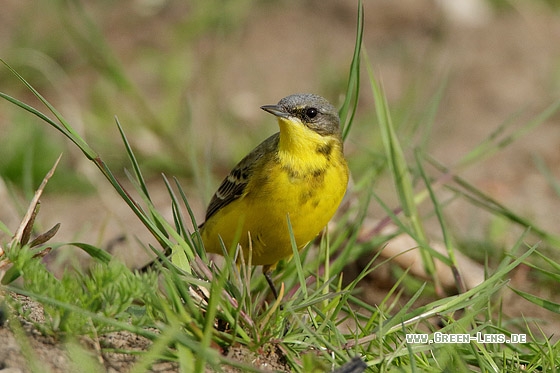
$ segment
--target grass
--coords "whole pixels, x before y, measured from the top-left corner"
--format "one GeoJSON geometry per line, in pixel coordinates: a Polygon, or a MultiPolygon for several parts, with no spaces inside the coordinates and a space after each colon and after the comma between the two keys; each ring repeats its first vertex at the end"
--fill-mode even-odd
{"type": "MultiPolygon", "coordinates": [[[[289,368],[297,372],[327,372],[360,356],[371,371],[557,371],[560,366],[560,342],[539,331],[538,321],[507,318],[503,311],[503,296],[516,269],[524,265],[557,284],[560,264],[554,253],[560,246],[560,239],[522,215],[498,202],[460,176],[461,171],[504,149],[558,111],[557,102],[519,130],[512,130],[507,122],[455,165],[447,166],[427,154],[425,137],[416,150],[411,140],[432,124],[400,133],[382,86],[362,45],[364,9],[359,7],[355,48],[341,113],[345,137],[356,127],[356,107],[360,93],[361,66],[367,70],[384,151],[368,159],[376,168],[356,178],[352,204],[317,243],[296,254],[290,263],[281,263],[275,282],[282,285],[278,301],[270,298],[263,276],[247,262],[235,267],[235,257],[226,256],[224,265],[218,267],[208,260],[201,246],[196,222],[184,189],[178,179],[163,177],[173,214],[170,222],[155,206],[133,141],[129,140],[119,119],[116,123],[122,150],[129,162],[128,178],[134,189],[127,191],[102,154],[22,75],[3,61],[6,67],[47,110],[0,92],[0,96],[23,112],[31,113],[69,139],[94,166],[143,224],[160,247],[140,242],[148,250],[170,249],[174,255],[156,272],[141,273],[131,270],[100,248],[82,242],[49,243],[56,231],[48,230],[37,240],[31,240],[38,200],[56,165],[30,200],[28,212],[15,233],[2,223],[2,230],[13,239],[1,245],[0,265],[11,264],[2,279],[4,290],[30,297],[44,305],[45,322],[38,325],[42,332],[66,342],[72,359],[79,362],[90,355],[75,341],[83,335],[93,338],[114,331],[126,331],[151,340],[149,350],[139,353],[131,371],[144,372],[159,360],[172,361],[184,372],[204,372],[207,367],[220,372],[226,365],[245,371],[261,371],[248,361],[234,360],[221,352],[240,345],[260,356],[279,350],[289,368]],[[420,283],[411,291],[409,274],[405,269],[379,305],[367,304],[361,297],[361,281],[391,260],[373,257],[355,278],[344,278],[344,267],[371,252],[371,242],[362,240],[361,230],[373,200],[383,208],[387,218],[381,224],[391,223],[417,242],[430,281],[420,283]],[[486,281],[470,290],[464,287],[456,256],[459,246],[445,214],[449,196],[463,200],[524,231],[505,251],[494,267],[486,267],[486,281]],[[527,343],[508,343],[414,344],[406,342],[406,334],[427,333],[432,337],[438,332],[445,334],[527,334],[527,343]],[[57,279],[45,266],[40,257],[66,246],[76,246],[88,254],[93,262],[90,268],[69,270],[57,279]],[[446,264],[455,274],[457,295],[445,295],[434,268],[436,260],[446,264]],[[391,180],[400,207],[394,208],[374,192],[373,184],[383,175],[391,180]],[[436,216],[446,252],[435,251],[425,225],[430,216],[436,216]],[[429,202],[429,213],[418,207],[429,202]],[[425,294],[437,294],[436,300],[425,294]]],[[[78,36],[83,47],[94,41],[93,56],[109,79],[127,92],[138,107],[144,107],[141,116],[158,120],[147,102],[114,59],[82,9],[73,10],[87,25],[78,36]]],[[[560,314],[560,305],[539,295],[513,288],[518,295],[554,314],[560,314]]],[[[13,321],[14,331],[31,362],[36,362],[24,332],[13,321]]],[[[156,135],[173,152],[180,152],[172,129],[156,135]]],[[[443,94],[439,89],[422,117],[433,121],[434,111],[443,94]]],[[[552,187],[558,190],[558,181],[538,158],[537,165],[552,187]]],[[[86,358],[89,371],[104,371],[97,361],[86,358]]],[[[202,179],[210,171],[197,169],[193,160],[193,173],[202,179]]],[[[7,298],[12,308],[26,316],[19,304],[7,298]]],[[[374,239],[382,245],[388,238],[379,236],[374,239]]],[[[223,25],[219,19],[201,21],[223,25]]],[[[153,132],[159,127],[154,124],[146,126],[153,132]]],[[[40,372],[39,364],[29,369],[40,372]]]]}

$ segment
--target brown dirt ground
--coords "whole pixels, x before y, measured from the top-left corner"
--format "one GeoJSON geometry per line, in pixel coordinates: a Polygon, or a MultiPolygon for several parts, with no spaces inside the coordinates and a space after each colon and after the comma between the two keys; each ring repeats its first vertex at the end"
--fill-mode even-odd
{"type": "MultiPolygon", "coordinates": [[[[546,9],[517,2],[515,10],[501,13],[482,8],[473,18],[443,10],[428,0],[405,0],[397,2],[366,1],[365,46],[382,80],[391,102],[398,102],[415,78],[422,73],[433,74],[436,87],[446,70],[450,73],[448,86],[436,117],[430,149],[435,157],[451,165],[488,135],[496,126],[521,109],[523,118],[532,118],[559,97],[560,87],[560,18],[546,9]]],[[[253,107],[275,101],[286,94],[298,91],[319,91],[320,74],[339,74],[344,80],[352,50],[355,26],[355,7],[353,2],[323,1],[315,0],[299,3],[287,1],[283,7],[266,3],[249,9],[247,19],[251,20],[236,37],[235,43],[221,43],[219,37],[212,39],[202,37],[198,49],[200,53],[198,85],[203,96],[205,85],[220,85],[219,98],[225,108],[248,102],[253,107]],[[212,53],[229,58],[229,63],[218,72],[205,69],[203,56],[212,53]],[[317,71],[317,66],[325,66],[326,71],[317,71]]],[[[544,228],[558,234],[559,199],[536,169],[532,160],[534,154],[541,156],[556,177],[560,179],[559,118],[557,114],[518,143],[463,174],[470,181],[516,211],[528,216],[544,228]]],[[[136,233],[142,239],[147,237],[125,206],[103,190],[104,198],[67,197],[44,197],[41,220],[47,225],[62,222],[59,241],[72,240],[79,231],[80,241],[97,243],[103,230],[102,244],[126,231],[136,233]]],[[[116,8],[107,19],[94,15],[125,65],[134,71],[134,48],[143,43],[165,44],[165,33],[170,24],[188,16],[188,8],[172,0],[151,18],[124,7],[116,8]]],[[[76,367],[67,357],[64,347],[51,338],[42,336],[30,322],[20,319],[31,346],[32,354],[53,372],[71,372],[76,367]]],[[[29,372],[26,356],[8,325],[4,323],[0,328],[0,372],[29,372]]],[[[451,207],[450,219],[464,229],[463,235],[481,236],[486,232],[488,217],[482,217],[467,206],[458,203],[451,207]]],[[[551,331],[560,330],[557,317],[511,295],[506,310],[511,317],[530,316],[547,320],[551,331]]],[[[132,362],[127,355],[97,353],[92,347],[93,354],[110,371],[125,372],[132,362]]],[[[148,344],[146,340],[123,333],[102,337],[105,344],[143,350],[148,344]]],[[[9,1],[0,16],[0,35],[8,34],[25,2],[9,1]],[[12,7],[14,12],[4,11],[6,7],[12,7]]],[[[528,270],[519,270],[513,281],[516,286],[539,295],[552,297],[547,289],[536,289],[531,284],[528,270]]],[[[17,214],[7,206],[0,208],[0,219],[11,227],[18,222],[17,214]]],[[[77,75],[70,78],[76,86],[77,100],[87,92],[87,79],[77,75]]],[[[286,370],[277,355],[263,362],[262,369],[286,370]]],[[[349,159],[361,151],[359,138],[351,138],[347,146],[349,159]]],[[[376,279],[370,284],[372,301],[387,290],[376,279]]],[[[142,254],[132,256],[121,253],[130,265],[137,266],[146,260],[142,254]]],[[[365,79],[360,104],[368,106],[372,102],[365,79]]],[[[40,322],[40,307],[27,299],[25,305],[34,311],[32,318],[40,322]]],[[[231,355],[256,361],[251,354],[232,350],[231,355]]],[[[156,203],[165,206],[165,192],[155,192],[156,203]]],[[[204,204],[191,197],[196,213],[202,214],[204,204]]],[[[153,371],[174,371],[175,367],[164,364],[153,371]]],[[[255,114],[240,111],[237,116],[244,120],[255,114]]],[[[84,346],[97,346],[101,341],[83,341],[84,346]]],[[[195,110],[192,117],[196,120],[205,116],[195,110]]],[[[144,76],[139,83],[149,85],[149,79],[144,76]]],[[[6,46],[7,41],[0,38],[0,46],[6,46]]],[[[206,126],[205,120],[198,120],[199,126],[206,126]]]]}

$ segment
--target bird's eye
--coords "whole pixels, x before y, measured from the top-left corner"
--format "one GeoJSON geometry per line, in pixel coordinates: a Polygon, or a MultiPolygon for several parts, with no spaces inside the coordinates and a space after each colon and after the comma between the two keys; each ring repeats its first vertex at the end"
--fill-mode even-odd
{"type": "Polygon", "coordinates": [[[316,108],[311,107],[311,108],[306,109],[306,113],[305,111],[307,117],[312,119],[313,118],[317,116],[318,112],[316,108]]]}

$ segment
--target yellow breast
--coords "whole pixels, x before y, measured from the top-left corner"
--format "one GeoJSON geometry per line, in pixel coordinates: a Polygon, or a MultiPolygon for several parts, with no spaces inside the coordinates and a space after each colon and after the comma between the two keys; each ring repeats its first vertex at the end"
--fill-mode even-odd
{"type": "Polygon", "coordinates": [[[293,255],[287,221],[290,221],[297,247],[301,249],[318,234],[333,216],[344,196],[348,180],[348,170],[343,154],[341,140],[337,137],[322,137],[306,128],[292,128],[283,128],[291,123],[282,123],[282,118],[279,123],[281,128],[279,146],[273,153],[263,155],[256,166],[243,195],[218,211],[203,225],[202,236],[206,251],[222,254],[221,238],[228,249],[234,248],[238,242],[247,261],[250,246],[252,250],[251,261],[253,265],[273,265],[282,259],[293,255]]]}

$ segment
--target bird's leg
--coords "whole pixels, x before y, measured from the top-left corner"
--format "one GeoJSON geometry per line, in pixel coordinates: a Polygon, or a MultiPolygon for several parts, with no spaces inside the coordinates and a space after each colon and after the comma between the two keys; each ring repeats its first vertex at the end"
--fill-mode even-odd
{"type": "Polygon", "coordinates": [[[271,275],[273,271],[273,269],[270,265],[266,265],[264,266],[263,267],[263,273],[271,290],[273,294],[275,299],[278,299],[278,293],[272,279],[271,275]]]}
{"type": "MultiPolygon", "coordinates": [[[[267,265],[263,266],[263,273],[266,279],[275,299],[277,303],[281,300],[278,299],[278,293],[272,279],[271,275],[273,271],[276,266],[276,264],[272,265],[273,266],[267,265]]],[[[284,335],[286,334],[290,326],[290,322],[286,320],[285,326],[284,335]]],[[[282,312],[283,308],[283,305],[279,303],[279,308],[282,312]]],[[[283,295],[283,284],[281,288],[282,293],[283,295]]]]}

